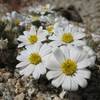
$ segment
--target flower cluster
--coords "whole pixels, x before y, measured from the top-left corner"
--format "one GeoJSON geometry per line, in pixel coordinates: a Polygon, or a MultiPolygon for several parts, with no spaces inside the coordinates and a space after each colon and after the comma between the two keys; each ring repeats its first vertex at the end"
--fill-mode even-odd
{"type": "MultiPolygon", "coordinates": [[[[40,76],[45,74],[48,80],[51,80],[52,85],[56,87],[60,87],[60,86],[65,90],[69,90],[73,91],[78,90],[79,86],[84,88],[87,84],[87,79],[89,79],[91,75],[91,73],[88,67],[92,67],[95,63],[95,54],[93,50],[88,46],[87,45],[85,30],[85,29],[72,24],[62,17],[60,15],[59,17],[55,16],[54,15],[52,23],[47,20],[44,22],[46,22],[45,25],[42,23],[43,19],[41,22],[41,26],[37,27],[33,24],[34,25],[30,24],[29,27],[23,33],[23,34],[18,37],[18,41],[20,42],[18,46],[18,48],[24,48],[19,54],[17,57],[17,61],[18,60],[21,62],[15,66],[18,68],[21,75],[27,76],[32,75],[34,79],[38,79],[41,78],[40,76]]],[[[49,12],[53,11],[50,9],[46,9],[50,6],[46,6],[41,8],[44,11],[41,11],[38,9],[37,8],[38,12],[36,13],[42,12],[39,16],[39,18],[43,17],[45,12],[49,10],[51,10],[49,12]]],[[[44,16],[48,18],[48,14],[44,16]]],[[[53,15],[49,15],[49,16],[52,16],[53,15]]],[[[49,18],[50,20],[51,17],[49,17],[49,18]]]]}

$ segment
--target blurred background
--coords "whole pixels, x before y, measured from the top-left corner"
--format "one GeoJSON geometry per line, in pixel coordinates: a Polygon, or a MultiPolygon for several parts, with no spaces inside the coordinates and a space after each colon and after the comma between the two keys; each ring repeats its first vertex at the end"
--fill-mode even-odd
{"type": "Polygon", "coordinates": [[[75,6],[75,7],[80,14],[84,22],[87,26],[88,29],[94,32],[95,31],[96,33],[100,32],[100,0],[0,0],[0,15],[2,15],[6,13],[8,11],[16,10],[17,11],[23,11],[23,8],[25,11],[25,8],[31,5],[36,5],[40,4],[45,5],[43,4],[50,3],[52,5],[54,5],[58,7],[64,7],[65,9],[69,6],[71,5],[75,6]]]}

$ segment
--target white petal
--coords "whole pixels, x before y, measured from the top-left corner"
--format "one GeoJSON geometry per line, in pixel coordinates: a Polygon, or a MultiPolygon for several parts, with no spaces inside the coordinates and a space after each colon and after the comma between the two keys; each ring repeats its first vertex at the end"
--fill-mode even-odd
{"type": "Polygon", "coordinates": [[[37,52],[38,53],[39,52],[42,45],[43,44],[39,42],[33,45],[26,46],[26,48],[30,53],[37,52]]]}
{"type": "Polygon", "coordinates": [[[56,40],[56,41],[60,39],[56,36],[54,35],[53,35],[48,38],[51,40],[56,40]]]}
{"type": "Polygon", "coordinates": [[[80,56],[81,52],[78,48],[70,46],[69,48],[70,50],[70,58],[76,61],[78,61],[80,56]]]}
{"type": "Polygon", "coordinates": [[[18,48],[25,46],[24,45],[24,43],[20,43],[18,46],[18,48]]]}
{"type": "Polygon", "coordinates": [[[43,28],[44,27],[40,26],[37,32],[37,34],[39,34],[40,36],[41,32],[43,32],[43,28]]]}
{"type": "Polygon", "coordinates": [[[28,50],[24,50],[20,52],[20,56],[19,54],[16,59],[20,61],[24,61],[24,62],[28,60],[27,58],[30,53],[29,54],[28,50]]]}
{"type": "Polygon", "coordinates": [[[22,62],[18,64],[17,63],[16,68],[18,68],[23,67],[28,65],[30,63],[28,62],[22,62]]]}
{"type": "Polygon", "coordinates": [[[64,79],[65,76],[63,74],[61,75],[57,78],[52,81],[52,85],[56,87],[58,87],[63,83],[64,79]]]}
{"type": "Polygon", "coordinates": [[[80,76],[78,76],[77,72],[74,77],[73,75],[73,79],[78,85],[79,83],[80,87],[84,88],[85,87],[87,86],[87,80],[84,78],[80,76]]]}
{"type": "Polygon", "coordinates": [[[64,55],[60,48],[57,48],[53,53],[55,57],[60,64],[62,64],[65,59],[64,55]]]}
{"type": "Polygon", "coordinates": [[[48,61],[47,64],[47,68],[50,70],[60,70],[60,66],[56,59],[53,55],[50,55],[50,58],[46,61],[48,61]]]}
{"type": "Polygon", "coordinates": [[[91,61],[90,59],[85,59],[82,61],[77,63],[78,69],[82,69],[90,66],[92,62],[91,61]]]}
{"type": "Polygon", "coordinates": [[[74,40],[76,41],[72,42],[72,44],[78,46],[82,46],[86,45],[86,41],[82,40],[74,40]]]}
{"type": "Polygon", "coordinates": [[[62,88],[65,90],[70,90],[71,88],[71,77],[69,76],[65,76],[63,84],[62,83],[62,88]]]}
{"type": "Polygon", "coordinates": [[[28,36],[29,35],[29,31],[25,31],[23,32],[25,36],[28,36]]]}
{"type": "Polygon", "coordinates": [[[64,32],[63,29],[64,28],[59,27],[55,27],[54,25],[54,34],[58,35],[58,36],[64,32]]]}
{"type": "Polygon", "coordinates": [[[36,65],[34,71],[32,74],[34,78],[35,79],[39,79],[40,75],[40,72],[38,71],[40,71],[36,65]]]}
{"type": "Polygon", "coordinates": [[[92,56],[91,58],[90,56],[90,61],[91,63],[89,67],[93,67],[95,64],[96,56],[92,56]]]}
{"type": "Polygon", "coordinates": [[[25,56],[23,57],[27,56],[26,57],[30,54],[28,50],[24,49],[26,50],[24,50],[20,52],[21,56],[25,56]]]}
{"type": "Polygon", "coordinates": [[[84,78],[89,79],[91,75],[91,72],[89,70],[83,69],[85,70],[78,70],[77,73],[78,75],[84,78]]]}
{"type": "Polygon", "coordinates": [[[52,49],[49,45],[45,44],[41,47],[40,52],[40,53],[43,57],[44,56],[48,55],[51,51],[51,49],[52,49]]]}
{"type": "Polygon", "coordinates": [[[82,61],[87,58],[88,58],[88,54],[86,52],[82,51],[81,52],[81,48],[79,54],[80,52],[80,55],[78,61],[78,62],[82,61]]]}
{"type": "Polygon", "coordinates": [[[74,91],[78,90],[78,84],[73,80],[73,76],[71,79],[71,90],[74,91]]]}
{"type": "Polygon", "coordinates": [[[40,74],[42,74],[42,75],[46,73],[46,69],[44,64],[42,63],[38,64],[37,66],[40,74]]]}
{"type": "Polygon", "coordinates": [[[36,30],[35,26],[32,26],[29,33],[30,35],[35,34],[36,34],[36,30]]]}
{"type": "Polygon", "coordinates": [[[37,33],[37,35],[39,39],[39,41],[41,41],[46,40],[47,32],[44,30],[42,29],[44,28],[40,27],[37,33]]]}
{"type": "Polygon", "coordinates": [[[49,43],[50,46],[55,47],[59,46],[63,43],[60,41],[53,41],[49,43]]]}
{"type": "Polygon", "coordinates": [[[83,46],[83,48],[88,54],[90,56],[94,55],[95,53],[91,48],[87,46],[83,46]]]}
{"type": "Polygon", "coordinates": [[[38,44],[37,42],[34,48],[37,52],[41,50],[40,49],[42,45],[43,44],[39,42],[38,44]]]}
{"type": "Polygon", "coordinates": [[[31,73],[32,75],[32,73],[34,70],[35,66],[31,64],[29,65],[25,68],[20,71],[21,76],[22,75],[29,76],[31,73]]]}
{"type": "Polygon", "coordinates": [[[80,34],[78,31],[79,28],[73,25],[70,25],[72,35],[73,34],[77,34],[75,35],[80,34]]]}
{"type": "Polygon", "coordinates": [[[24,35],[20,35],[17,40],[22,42],[26,42],[26,37],[24,35]]]}
{"type": "Polygon", "coordinates": [[[81,39],[85,37],[86,35],[82,33],[80,34],[75,34],[74,37],[75,40],[81,39]]]}
{"type": "Polygon", "coordinates": [[[20,55],[19,56],[18,55],[16,59],[20,61],[27,61],[27,57],[20,55]]]}
{"type": "Polygon", "coordinates": [[[66,47],[68,46],[62,46],[60,47],[66,59],[68,59],[70,57],[70,53],[69,48],[66,47]]]}
{"type": "Polygon", "coordinates": [[[55,78],[61,75],[63,73],[60,71],[49,71],[46,76],[47,76],[48,80],[55,78]]]}
{"type": "Polygon", "coordinates": [[[42,33],[40,34],[38,34],[38,41],[42,41],[46,40],[46,38],[47,34],[45,33],[40,32],[42,33]]]}
{"type": "Polygon", "coordinates": [[[68,25],[65,29],[65,31],[64,29],[65,33],[72,33],[72,29],[73,29],[72,25],[68,25]]]}

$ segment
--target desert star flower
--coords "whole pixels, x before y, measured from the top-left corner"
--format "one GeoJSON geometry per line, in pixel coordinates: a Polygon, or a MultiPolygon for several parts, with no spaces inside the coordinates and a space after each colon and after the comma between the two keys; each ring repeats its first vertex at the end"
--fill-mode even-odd
{"type": "Polygon", "coordinates": [[[17,25],[19,25],[21,21],[24,21],[25,19],[25,17],[24,16],[20,14],[15,11],[11,12],[13,13],[7,13],[6,16],[5,15],[2,19],[3,21],[8,20],[8,21],[17,25]]]}
{"type": "Polygon", "coordinates": [[[46,31],[42,29],[44,28],[40,27],[37,31],[35,27],[36,26],[32,26],[30,30],[28,31],[24,31],[24,35],[20,35],[18,39],[18,41],[20,41],[21,42],[18,47],[20,47],[28,45],[33,45],[39,42],[41,42],[45,40],[46,38],[46,31]]]}
{"type": "Polygon", "coordinates": [[[23,68],[20,70],[20,74],[22,75],[29,76],[31,73],[35,79],[37,79],[41,76],[39,75],[42,75],[46,73],[46,59],[49,53],[50,55],[51,51],[51,47],[46,44],[41,45],[43,44],[40,43],[38,43],[32,46],[28,46],[27,45],[26,50],[25,50],[20,53],[21,54],[17,56],[17,60],[22,61],[15,67],[19,68],[23,68]]]}
{"type": "Polygon", "coordinates": [[[56,87],[63,86],[61,87],[65,90],[70,90],[74,91],[78,89],[78,85],[82,87],[85,87],[87,84],[87,80],[85,80],[90,78],[90,74],[91,74],[89,70],[86,68],[91,65],[92,62],[91,59],[88,58],[87,53],[86,53],[75,47],[70,46],[66,47],[68,46],[61,46],[61,47],[56,49],[51,56],[50,58],[49,56],[49,61],[47,67],[49,70],[47,74],[47,77],[49,80],[52,79],[52,85],[56,87]]]}
{"type": "Polygon", "coordinates": [[[54,32],[54,26],[52,25],[47,26],[46,28],[48,35],[52,35],[54,32]]]}
{"type": "Polygon", "coordinates": [[[78,30],[78,27],[76,27],[73,25],[65,23],[67,24],[65,28],[65,25],[64,27],[60,27],[60,25],[56,24],[55,24],[54,28],[55,26],[54,30],[54,34],[48,38],[54,41],[49,44],[52,46],[59,46],[63,44],[70,44],[78,46],[84,45],[87,43],[83,40],[82,40],[85,36],[85,34],[82,29],[79,28],[78,30]]]}
{"type": "Polygon", "coordinates": [[[39,14],[44,15],[46,12],[53,13],[52,9],[54,8],[52,7],[48,4],[47,4],[43,6],[38,6],[38,8],[36,7],[37,8],[33,10],[37,13],[41,13],[39,14]]]}

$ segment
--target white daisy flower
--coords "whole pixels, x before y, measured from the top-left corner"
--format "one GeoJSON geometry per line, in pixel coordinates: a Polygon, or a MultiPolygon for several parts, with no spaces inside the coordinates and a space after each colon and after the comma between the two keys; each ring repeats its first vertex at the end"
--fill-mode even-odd
{"type": "Polygon", "coordinates": [[[44,15],[46,12],[50,12],[53,13],[52,9],[55,7],[52,6],[51,8],[50,4],[45,4],[47,5],[42,6],[44,5],[40,5],[37,7],[38,6],[34,7],[29,7],[29,12],[32,12],[30,13],[34,12],[38,14],[44,15]]]}
{"type": "Polygon", "coordinates": [[[53,23],[54,21],[54,16],[50,14],[46,15],[40,15],[42,16],[36,15],[29,15],[30,20],[31,22],[39,20],[40,22],[49,23],[53,23]]]}
{"type": "Polygon", "coordinates": [[[24,16],[20,14],[15,11],[14,11],[10,13],[5,14],[7,15],[5,16],[1,19],[5,21],[6,20],[12,23],[16,23],[14,24],[19,25],[21,21],[24,21],[25,19],[25,17],[24,16]]]}
{"type": "Polygon", "coordinates": [[[54,24],[55,22],[55,16],[51,14],[47,14],[49,15],[41,15],[40,18],[41,23],[42,22],[46,22],[48,24],[54,24]]]}
{"type": "Polygon", "coordinates": [[[54,40],[49,44],[52,46],[59,46],[63,44],[69,44],[77,46],[82,46],[86,44],[86,41],[82,39],[85,38],[85,32],[84,34],[83,29],[76,27],[75,26],[71,24],[67,24],[63,27],[60,27],[60,24],[59,27],[56,23],[56,26],[54,28],[54,34],[48,38],[52,40],[54,40]]]}
{"type": "Polygon", "coordinates": [[[53,13],[52,8],[53,10],[53,6],[50,6],[50,4],[47,4],[43,6],[42,5],[41,14],[46,14],[44,13],[49,12],[53,13]]]}
{"type": "Polygon", "coordinates": [[[26,16],[25,15],[25,20],[20,22],[20,24],[18,25],[23,26],[27,26],[29,23],[31,26],[32,21],[36,21],[38,19],[37,16],[34,16],[34,17],[30,15],[26,16]]]}
{"type": "Polygon", "coordinates": [[[46,38],[46,34],[47,36],[45,29],[44,31],[42,27],[41,27],[37,30],[35,26],[32,26],[30,30],[28,31],[24,31],[24,35],[20,35],[18,39],[18,41],[23,42],[19,44],[18,47],[20,47],[30,45],[36,44],[36,43],[44,41],[46,38]]]}
{"type": "Polygon", "coordinates": [[[51,71],[48,71],[47,76],[48,80],[53,79],[52,81],[52,85],[56,87],[63,86],[61,87],[65,90],[70,90],[74,91],[78,89],[78,85],[83,88],[86,87],[87,83],[87,80],[85,80],[90,78],[90,74],[91,74],[89,70],[87,69],[86,68],[91,65],[92,61],[89,57],[88,59],[87,53],[83,51],[78,48],[70,46],[60,46],[62,47],[58,48],[55,50],[54,51],[51,57],[49,57],[49,62],[48,60],[47,68],[51,71]]]}
{"type": "Polygon", "coordinates": [[[30,47],[31,46],[27,46],[26,48],[27,49],[23,51],[20,53],[21,54],[17,56],[17,60],[22,61],[15,67],[19,68],[23,68],[20,70],[20,74],[22,75],[29,76],[31,73],[35,79],[39,79],[40,75],[42,75],[46,73],[46,64],[47,66],[46,61],[47,57],[51,52],[51,47],[46,44],[42,45],[41,43],[38,43],[34,45],[30,47]]]}

